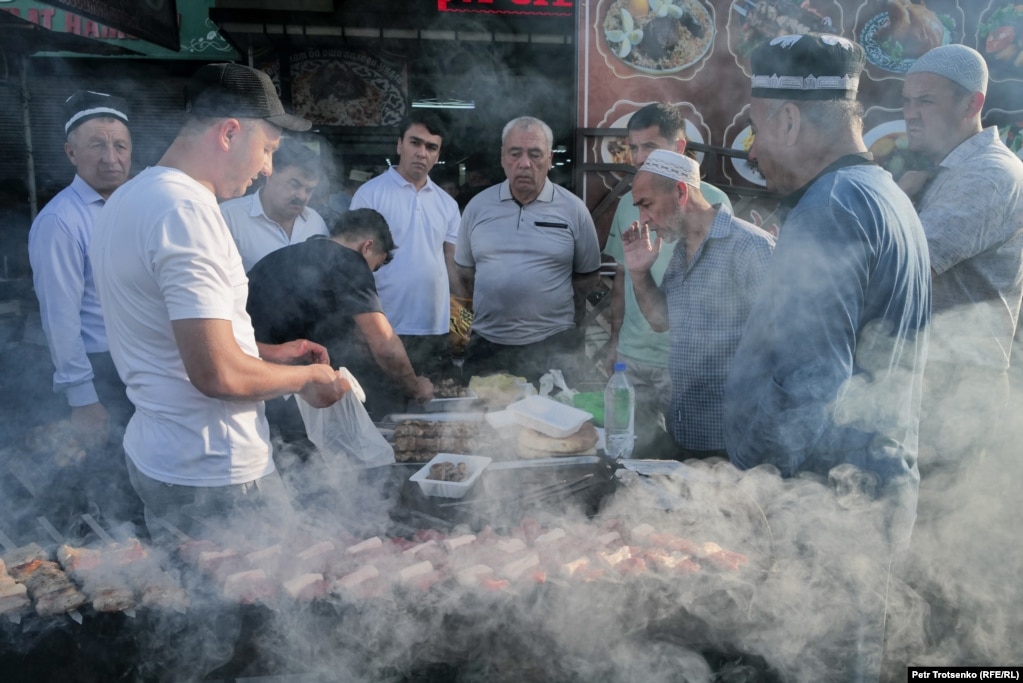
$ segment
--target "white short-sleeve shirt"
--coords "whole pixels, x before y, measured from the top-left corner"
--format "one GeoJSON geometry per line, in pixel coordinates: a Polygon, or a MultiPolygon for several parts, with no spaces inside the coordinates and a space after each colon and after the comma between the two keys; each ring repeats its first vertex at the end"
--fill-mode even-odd
{"type": "Polygon", "coordinates": [[[387,221],[397,248],[392,262],[375,273],[378,292],[384,312],[397,333],[405,335],[432,335],[447,334],[450,324],[450,289],[444,252],[444,243],[453,244],[457,241],[460,218],[458,205],[450,195],[429,179],[424,187],[418,191],[392,167],[385,173],[367,182],[358,189],[350,205],[350,209],[371,208],[381,213],[387,221]]]}
{"type": "Polygon", "coordinates": [[[190,382],[171,328],[171,321],[192,318],[230,320],[236,341],[245,353],[259,357],[251,321],[245,310],[248,284],[242,261],[212,192],[180,170],[151,166],[116,191],[107,202],[96,224],[90,251],[108,333],[111,354],[136,410],[127,428],[123,443],[127,454],[142,473],[161,482],[191,486],[221,486],[248,482],[274,471],[263,402],[225,401],[205,396],[190,382]]]}

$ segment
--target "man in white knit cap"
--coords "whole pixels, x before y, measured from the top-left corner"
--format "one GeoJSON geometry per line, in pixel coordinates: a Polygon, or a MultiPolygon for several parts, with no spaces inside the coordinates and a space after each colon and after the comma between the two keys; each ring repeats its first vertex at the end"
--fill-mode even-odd
{"type": "Polygon", "coordinates": [[[654,332],[669,331],[668,367],[672,388],[669,430],[677,445],[676,459],[727,457],[724,441],[722,405],[724,386],[744,325],[761,287],[774,246],[773,236],[751,224],[734,217],[725,205],[712,206],[702,193],[698,162],[679,153],[666,150],[652,151],[637,173],[633,183],[632,198],[640,218],[622,233],[624,255],[639,306],[654,332]],[[664,242],[678,241],[659,287],[651,272],[664,242]],[[650,230],[657,232],[656,240],[651,243],[650,230]]]}
{"type": "Polygon", "coordinates": [[[982,128],[981,117],[989,78],[985,61],[977,51],[963,45],[946,45],[927,52],[910,67],[903,88],[903,104],[910,149],[926,156],[936,165],[932,171],[906,173],[899,184],[913,198],[927,237],[933,277],[933,320],[925,386],[919,469],[923,475],[937,467],[960,467],[967,452],[978,452],[990,444],[990,436],[1008,397],[1010,355],[1023,293],[1023,163],[999,140],[997,127],[982,128]]]}
{"type": "Polygon", "coordinates": [[[990,528],[970,528],[971,520],[1004,518],[1015,519],[1010,502],[997,494],[1006,469],[1000,453],[1015,458],[1015,449],[999,447],[1001,427],[1007,423],[1010,355],[1023,294],[1023,163],[1000,141],[996,127],[982,128],[981,117],[988,80],[986,62],[977,51],[962,45],[949,45],[930,50],[912,65],[903,84],[903,104],[910,149],[922,153],[936,165],[933,171],[907,174],[898,181],[916,205],[927,238],[932,274],[932,327],[924,384],[919,463],[921,478],[917,525],[912,540],[908,580],[930,603],[929,646],[961,663],[988,656],[987,631],[998,600],[1011,593],[1011,586],[986,585],[977,575],[971,536],[989,537],[990,528]]]}

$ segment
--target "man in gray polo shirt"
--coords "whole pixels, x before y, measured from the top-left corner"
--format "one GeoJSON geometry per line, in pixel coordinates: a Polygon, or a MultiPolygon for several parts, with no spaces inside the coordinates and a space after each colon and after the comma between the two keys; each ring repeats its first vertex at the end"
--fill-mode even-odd
{"type": "Polygon", "coordinates": [[[455,257],[462,283],[472,298],[474,314],[471,337],[465,354],[464,371],[472,376],[508,371],[534,382],[549,369],[561,369],[568,379],[584,355],[581,336],[575,325],[575,301],[590,291],[598,278],[600,252],[596,231],[586,205],[575,195],[546,178],[552,163],[553,133],[548,125],[533,117],[519,117],[506,124],[502,136],[502,163],[507,180],[474,196],[463,213],[455,257]]]}

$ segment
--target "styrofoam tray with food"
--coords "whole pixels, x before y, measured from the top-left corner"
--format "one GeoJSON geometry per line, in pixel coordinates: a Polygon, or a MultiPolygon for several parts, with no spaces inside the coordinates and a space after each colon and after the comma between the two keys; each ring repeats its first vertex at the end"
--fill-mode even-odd
{"type": "Polygon", "coordinates": [[[449,498],[463,498],[491,462],[490,457],[447,453],[439,453],[411,476],[409,480],[418,483],[424,495],[449,498]]]}
{"type": "Polygon", "coordinates": [[[516,418],[519,424],[555,438],[562,438],[567,437],[577,432],[585,422],[589,421],[592,417],[590,413],[542,396],[531,396],[510,404],[507,408],[516,418]]]}

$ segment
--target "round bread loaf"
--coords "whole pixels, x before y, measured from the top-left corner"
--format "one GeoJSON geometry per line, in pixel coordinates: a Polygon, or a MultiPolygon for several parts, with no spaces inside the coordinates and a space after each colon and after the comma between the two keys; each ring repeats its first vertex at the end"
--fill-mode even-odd
{"type": "Polygon", "coordinates": [[[598,440],[598,432],[591,422],[586,422],[575,433],[563,438],[552,437],[527,427],[522,427],[518,436],[518,443],[520,450],[525,449],[546,454],[579,454],[595,447],[598,440]]]}

